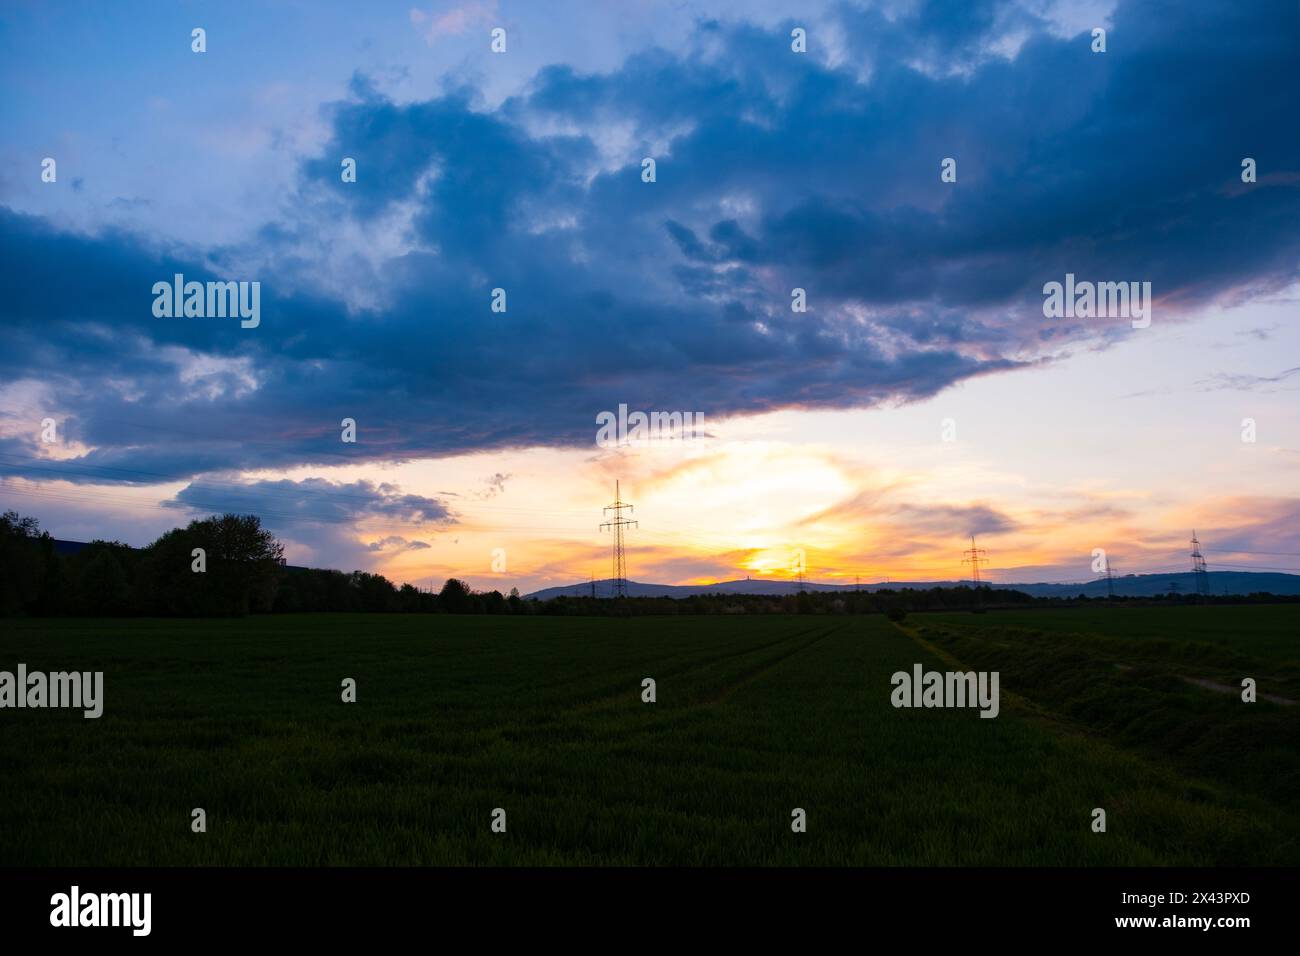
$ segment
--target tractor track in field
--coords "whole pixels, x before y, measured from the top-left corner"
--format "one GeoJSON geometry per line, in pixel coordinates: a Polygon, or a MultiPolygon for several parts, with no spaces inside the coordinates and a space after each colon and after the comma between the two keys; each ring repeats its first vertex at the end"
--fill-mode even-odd
{"type": "MultiPolygon", "coordinates": [[[[683,708],[669,715],[665,714],[660,720],[677,720],[686,715],[710,709],[727,700],[736,692],[774,670],[787,660],[819,643],[839,630],[842,626],[837,624],[823,629],[813,637],[775,656],[759,662],[711,694],[687,703],[683,708]]],[[[581,708],[566,711],[557,720],[563,720],[578,714],[586,714],[601,706],[625,701],[629,692],[625,691],[617,695],[593,701],[581,708]]],[[[819,628],[813,627],[760,646],[761,650],[818,632],[819,628]]],[[[742,655],[731,653],[710,660],[706,665],[742,655]]],[[[591,743],[588,739],[570,742],[566,746],[585,747],[591,743]]],[[[656,728],[643,726],[636,729],[637,734],[658,732],[656,728]]],[[[698,665],[685,670],[676,671],[676,676],[699,669],[698,665]]],[[[753,652],[753,647],[744,653],[753,652]]]]}
{"type": "MultiPolygon", "coordinates": [[[[688,675],[738,657],[743,657],[784,645],[814,632],[817,628],[811,627],[768,642],[704,659],[695,659],[680,667],[659,672],[665,677],[674,678],[688,675]]],[[[625,692],[604,698],[600,698],[598,702],[608,701],[621,699],[625,692]]]]}
{"type": "MultiPolygon", "coordinates": [[[[724,701],[741,688],[769,672],[793,656],[812,647],[839,630],[840,625],[832,625],[815,637],[784,653],[759,665],[744,673],[736,680],[726,685],[717,692],[700,703],[704,706],[711,706],[724,701]]],[[[801,632],[800,636],[810,632],[801,632]]]]}
{"type": "MultiPolygon", "coordinates": [[[[791,634],[786,634],[763,643],[721,653],[705,658],[697,657],[669,669],[658,668],[660,674],[671,677],[677,677],[736,657],[740,657],[781,645],[813,632],[816,628],[810,627],[791,634]]],[[[576,709],[583,709],[608,701],[619,699],[624,692],[611,692],[593,697],[588,704],[576,709]]],[[[566,687],[571,683],[571,679],[544,685],[544,688],[566,687]]]]}
{"type": "MultiPolygon", "coordinates": [[[[701,659],[697,658],[669,670],[657,670],[656,682],[689,675],[723,662],[781,646],[808,636],[817,631],[818,627],[809,627],[773,640],[701,659]]],[[[516,732],[524,730],[527,735],[540,730],[553,730],[555,726],[576,717],[583,717],[610,707],[627,703],[629,697],[635,697],[640,684],[632,687],[590,698],[580,705],[566,708],[544,723],[533,723],[524,728],[519,725],[501,729],[516,732]]],[[[724,700],[741,687],[794,655],[824,639],[836,630],[838,626],[833,626],[814,638],[742,672],[741,676],[707,697],[689,704],[688,709],[712,705],[724,700]]]]}

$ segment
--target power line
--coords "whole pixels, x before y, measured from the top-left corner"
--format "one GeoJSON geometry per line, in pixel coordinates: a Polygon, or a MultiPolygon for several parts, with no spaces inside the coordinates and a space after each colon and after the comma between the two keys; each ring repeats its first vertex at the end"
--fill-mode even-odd
{"type": "Polygon", "coordinates": [[[1210,553],[1235,554],[1263,555],[1270,556],[1293,556],[1300,557],[1300,552],[1251,551],[1239,549],[1208,549],[1203,549],[1210,553]]]}
{"type": "Polygon", "coordinates": [[[1208,595],[1208,573],[1205,560],[1200,548],[1200,544],[1194,529],[1191,541],[1191,558],[1197,593],[1201,595],[1208,595]]]}
{"type": "MultiPolygon", "coordinates": [[[[323,513],[312,506],[316,503],[347,508],[345,501],[371,505],[384,501],[335,489],[297,486],[290,488],[262,487],[238,481],[221,481],[203,477],[201,487],[211,494],[169,499],[174,503],[147,502],[102,492],[88,492],[66,488],[51,490],[44,488],[18,489],[6,482],[0,488],[14,494],[72,502],[110,502],[133,509],[165,513],[181,506],[188,510],[220,511],[252,509],[268,520],[345,524],[370,518],[382,520],[393,516],[357,508],[347,514],[323,513]]],[[[526,534],[547,533],[576,537],[584,534],[580,526],[521,526],[489,524],[496,518],[535,515],[558,517],[584,513],[575,510],[523,508],[472,503],[467,508],[456,497],[444,496],[437,499],[449,509],[446,519],[464,528],[467,522],[489,523],[480,530],[500,534],[526,534]]],[[[177,477],[156,472],[99,465],[62,466],[57,460],[20,458],[0,452],[0,462],[7,458],[51,475],[51,481],[68,480],[68,474],[78,474],[109,483],[122,483],[124,488],[144,488],[156,483],[143,480],[136,482],[95,472],[110,472],[158,479],[156,484],[194,482],[194,476],[177,477]]],[[[645,532],[658,538],[676,543],[684,541],[706,550],[728,552],[753,550],[684,532],[645,532]]],[[[37,483],[40,479],[20,479],[37,483]]]]}
{"type": "MultiPolygon", "coordinates": [[[[202,478],[203,486],[214,495],[174,500],[171,505],[98,492],[89,493],[67,488],[51,491],[42,485],[35,488],[16,488],[11,483],[15,478],[36,483],[41,480],[12,476],[0,486],[0,491],[23,496],[81,503],[111,503],[139,512],[167,513],[180,505],[188,509],[221,511],[251,508],[272,521],[349,524],[368,519],[385,520],[394,516],[360,510],[350,514],[319,513],[308,502],[328,505],[333,502],[352,501],[374,504],[378,500],[337,490],[296,486],[292,489],[266,488],[239,482],[225,482],[202,478]],[[235,500],[213,500],[228,488],[235,500]],[[286,507],[288,502],[306,504],[306,508],[286,507]]],[[[7,460],[51,474],[51,480],[68,481],[67,474],[80,474],[133,489],[166,482],[194,482],[193,476],[181,476],[80,462],[75,465],[64,464],[64,460],[20,457],[0,452],[0,461],[7,460]],[[159,479],[154,482],[115,478],[95,472],[110,472],[159,479]]],[[[465,509],[458,500],[452,500],[451,520],[491,520],[484,512],[558,516],[582,513],[563,509],[535,509],[474,503],[465,509]]],[[[1200,570],[1197,566],[1199,542],[1193,535],[1193,573],[1197,575],[1199,593],[1208,593],[1208,578],[1203,585],[1201,575],[1208,575],[1208,567],[1253,571],[1300,572],[1300,568],[1214,562],[1209,563],[1199,554],[1200,570]]],[[[706,539],[697,534],[673,530],[644,532],[659,539],[691,543],[707,550],[739,552],[756,550],[750,547],[706,539]]],[[[503,526],[480,529],[500,534],[535,534],[540,532],[577,536],[583,533],[579,527],[530,526],[503,526]]],[[[1300,552],[1206,549],[1210,554],[1300,556],[1300,552]]],[[[982,584],[978,566],[988,562],[972,537],[973,571],[976,587],[982,584]]],[[[1173,564],[1137,570],[1136,573],[1163,573],[1177,569],[1173,564]]]]}
{"type": "Polygon", "coordinates": [[[976,608],[980,608],[982,604],[981,593],[982,589],[979,568],[981,563],[987,563],[986,552],[976,546],[975,537],[971,535],[971,548],[964,552],[963,564],[967,563],[971,565],[973,575],[975,604],[976,608]]]}
{"type": "Polygon", "coordinates": [[[615,514],[612,519],[601,524],[601,530],[612,528],[614,532],[613,555],[613,597],[627,597],[627,589],[624,542],[624,528],[630,526],[634,527],[638,525],[637,521],[624,518],[623,511],[633,512],[633,505],[621,501],[620,483],[616,480],[616,495],[614,503],[605,507],[604,512],[607,516],[611,510],[615,514]]]}
{"type": "Polygon", "coordinates": [[[981,563],[987,564],[989,560],[985,557],[986,551],[976,547],[975,536],[971,535],[971,548],[964,551],[962,564],[970,564],[972,569],[974,585],[977,590],[981,585],[979,568],[981,563]]]}

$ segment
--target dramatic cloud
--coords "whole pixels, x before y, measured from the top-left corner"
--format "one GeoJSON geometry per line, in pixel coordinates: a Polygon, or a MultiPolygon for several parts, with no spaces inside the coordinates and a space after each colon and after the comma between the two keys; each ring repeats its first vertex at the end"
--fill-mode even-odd
{"type": "Polygon", "coordinates": [[[191,516],[228,512],[259,514],[265,526],[286,543],[289,563],[337,567],[346,570],[372,565],[377,553],[387,558],[410,551],[430,548],[429,543],[392,534],[367,544],[358,539],[357,524],[367,521],[394,522],[433,529],[449,527],[456,518],[441,500],[402,492],[399,487],[362,480],[346,483],[323,479],[242,481],[206,477],[190,483],[162,506],[188,512],[191,516]]]}
{"type": "MultiPolygon", "coordinates": [[[[35,439],[12,437],[0,451],[3,472],[84,482],[158,483],[230,470],[409,459],[513,446],[591,444],[598,412],[619,406],[700,411],[710,418],[784,408],[836,408],[921,399],[974,375],[1002,372],[1131,333],[1123,320],[1044,320],[1041,286],[1070,272],[1088,280],[1151,281],[1161,323],[1196,305],[1269,293],[1296,280],[1300,251],[1300,134],[1286,77],[1294,70],[1297,8],[1293,2],[1192,7],[1130,2],[1113,11],[1108,52],[1093,55],[1087,38],[1007,3],[964,4],[961,16],[934,15],[927,4],[839,11],[840,63],[789,53],[788,28],[702,22],[692,51],[643,50],[607,74],[549,66],[522,93],[488,109],[469,88],[398,104],[357,76],[349,99],[328,107],[328,143],[301,163],[298,190],[247,244],[214,248],[166,248],[134,233],[73,234],[0,208],[0,295],[5,317],[4,382],[43,382],[68,437],[88,450],[70,461],[33,463],[35,439]],[[262,324],[247,330],[231,319],[154,318],[150,288],[180,272],[190,279],[260,280],[262,324]],[[1237,189],[1244,156],[1259,161],[1260,182],[1237,189]],[[958,160],[957,183],[938,181],[942,158],[958,160]],[[341,156],[357,159],[357,182],[340,182],[341,156]],[[339,442],[342,419],[357,420],[357,443],[339,442]],[[793,288],[807,290],[808,312],[790,311],[793,288]],[[657,182],[642,182],[641,159],[657,159],[657,182]],[[507,291],[508,312],[490,311],[494,288],[507,291]]],[[[333,509],[298,482],[292,500],[257,497],[280,487],[258,482],[236,499],[283,510],[333,509]]],[[[441,35],[480,22],[485,5],[470,4],[444,17],[412,16],[423,29],[441,35]]],[[[198,480],[175,500],[184,506],[219,490],[198,480]]],[[[373,507],[411,507],[379,494],[373,507]]]]}
{"type": "Polygon", "coordinates": [[[350,523],[364,518],[385,518],[416,524],[447,524],[454,517],[440,500],[404,493],[396,486],[361,480],[349,484],[316,478],[293,481],[288,480],[247,482],[235,481],[226,482],[205,478],[191,483],[165,504],[193,512],[231,511],[256,513],[282,524],[350,523]]]}

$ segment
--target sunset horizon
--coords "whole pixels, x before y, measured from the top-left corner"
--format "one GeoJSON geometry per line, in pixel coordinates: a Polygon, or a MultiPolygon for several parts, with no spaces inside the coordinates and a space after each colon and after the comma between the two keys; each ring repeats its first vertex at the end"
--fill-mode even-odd
{"type": "Polygon", "coordinates": [[[630,576],[673,585],[788,573],[800,552],[815,579],[956,579],[971,534],[989,551],[989,580],[1090,580],[1099,547],[1126,573],[1185,568],[1192,528],[1222,569],[1300,570],[1300,404],[1296,212],[1300,201],[1292,132],[1250,122],[1276,110],[1270,40],[1230,15],[1212,29],[1243,34],[1233,71],[1203,75],[1139,4],[1011,4],[965,18],[925,17],[907,6],[817,6],[798,24],[777,3],[663,18],[653,3],[610,10],[571,20],[484,3],[378,12],[364,43],[286,6],[261,12],[275,29],[240,33],[237,8],[212,12],[202,55],[160,37],[192,27],[178,10],[140,27],[68,28],[56,53],[68,66],[32,85],[35,60],[56,55],[47,42],[20,43],[44,22],[34,6],[10,12],[6,166],[31,172],[0,179],[1,284],[9,346],[0,393],[0,499],[59,538],[146,544],[175,524],[227,510],[258,514],[296,565],[375,572],[425,586],[455,575],[477,588],[535,589],[611,575],[602,511],[619,479],[640,523],[626,535],[630,576]],[[607,431],[619,408],[698,423],[691,435],[637,442],[607,431]],[[119,58],[166,51],[167,88],[142,87],[144,67],[86,86],[110,39],[119,58]],[[1214,81],[1255,91],[1211,128],[1176,120],[1214,81]],[[1143,105],[1128,94],[1158,64],[1188,85],[1178,96],[1143,105]],[[1158,116],[1172,137],[1158,154],[1131,146],[1127,129],[1158,116]],[[480,38],[499,19],[514,41],[505,55],[480,38]],[[1102,26],[1128,39],[1101,53],[1089,31],[1102,26]]]}
{"type": "Polygon", "coordinates": [[[6,0],[0,7],[0,921],[14,939],[123,940],[343,947],[484,928],[498,944],[697,937],[732,896],[760,915],[727,920],[728,940],[840,937],[864,927],[945,948],[1181,930],[1241,944],[1287,938],[1300,832],[1300,2],[1295,0],[249,0],[6,0]]]}

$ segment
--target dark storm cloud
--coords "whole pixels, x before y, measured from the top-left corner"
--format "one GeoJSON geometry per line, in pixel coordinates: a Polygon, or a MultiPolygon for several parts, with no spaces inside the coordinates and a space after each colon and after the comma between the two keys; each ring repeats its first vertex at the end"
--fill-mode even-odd
{"type": "Polygon", "coordinates": [[[229,511],[274,514],[290,521],[297,520],[308,522],[350,521],[371,517],[390,518],[418,524],[447,522],[452,516],[447,506],[437,499],[402,493],[399,487],[386,483],[378,485],[366,480],[345,483],[316,478],[297,480],[224,481],[214,478],[204,478],[191,483],[164,505],[195,511],[229,511]]]}
{"type": "Polygon", "coordinates": [[[703,411],[709,418],[788,407],[833,408],[923,398],[971,376],[1012,369],[1076,342],[1127,334],[1126,323],[1045,321],[1040,287],[1070,271],[1085,279],[1153,282],[1158,322],[1173,320],[1178,307],[1274,290],[1295,280],[1300,256],[1300,134],[1288,77],[1296,68],[1296,4],[1213,5],[1124,4],[1115,12],[1106,54],[1091,54],[1087,34],[1060,40],[1020,9],[983,1],[929,16],[924,3],[895,19],[845,6],[840,19],[847,63],[837,70],[788,51],[788,30],[702,23],[699,53],[642,52],[610,74],[590,75],[563,65],[541,70],[525,92],[490,110],[464,89],[408,105],[389,102],[358,76],[348,100],[330,107],[331,141],[302,167],[299,191],[245,249],[165,249],[131,234],[72,235],[0,209],[0,287],[5,339],[0,378],[41,381],[65,417],[66,433],[95,450],[66,464],[23,464],[29,444],[0,450],[0,470],[44,478],[53,467],[74,481],[163,481],[227,469],[405,459],[518,445],[584,445],[594,441],[596,413],[619,407],[703,411]],[[154,319],[150,287],[180,271],[189,279],[261,280],[262,325],[245,331],[235,319],[154,319]],[[311,244],[340,221],[374,229],[388,217],[410,224],[401,248],[354,272],[311,244]],[[1015,30],[1026,38],[1010,61],[990,46],[1015,30]],[[1261,182],[1241,189],[1240,160],[1257,158],[1261,182]],[[357,158],[357,183],[339,182],[340,157],[357,158]],[[939,161],[958,159],[958,183],[939,183],[939,161]],[[641,182],[640,158],[658,159],[658,182],[641,182]],[[807,289],[809,312],[790,312],[791,288],[807,289]],[[492,288],[507,289],[509,312],[489,311],[492,288]],[[357,420],[357,444],[339,442],[341,419],[357,420]],[[625,133],[615,159],[601,137],[616,126],[625,133]],[[196,355],[222,360],[218,368],[193,369],[196,355]]]}

